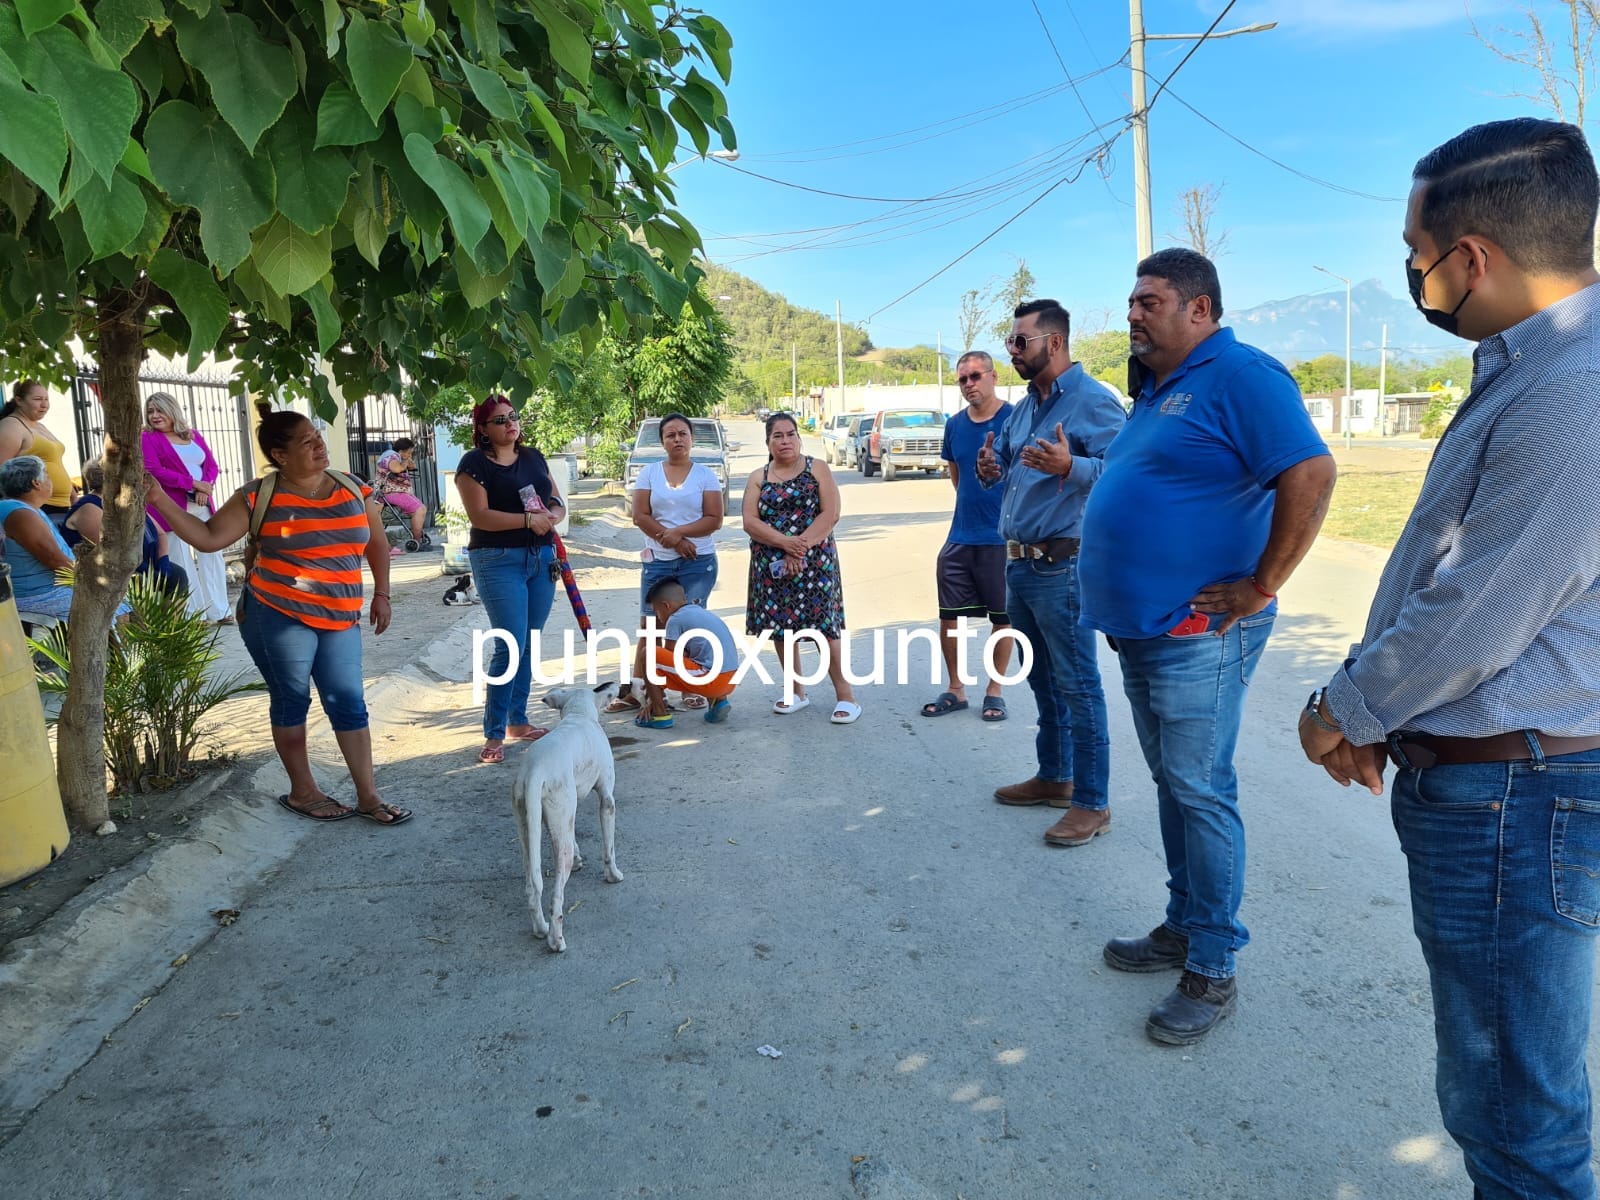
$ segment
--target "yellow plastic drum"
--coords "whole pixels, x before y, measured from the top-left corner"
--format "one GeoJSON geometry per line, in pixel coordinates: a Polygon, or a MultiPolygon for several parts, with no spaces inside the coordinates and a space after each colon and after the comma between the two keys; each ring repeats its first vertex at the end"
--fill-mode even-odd
{"type": "Polygon", "coordinates": [[[12,592],[9,567],[0,562],[0,761],[5,767],[0,773],[0,887],[42,870],[66,848],[69,837],[48,740],[43,711],[33,666],[12,592]]]}

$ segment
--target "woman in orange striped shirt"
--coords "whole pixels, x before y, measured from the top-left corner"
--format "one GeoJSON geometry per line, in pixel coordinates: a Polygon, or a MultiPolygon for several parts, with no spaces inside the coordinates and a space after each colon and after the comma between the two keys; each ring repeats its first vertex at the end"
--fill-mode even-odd
{"type": "MultiPolygon", "coordinates": [[[[331,821],[359,815],[386,826],[404,822],[412,813],[382,801],[376,789],[361,666],[362,556],[375,577],[370,622],[381,635],[390,623],[389,553],[378,506],[363,485],[358,496],[329,469],[328,448],[308,418],[261,404],[257,443],[278,471],[241,601],[239,618],[244,642],[268,686],[273,743],[290,778],[290,791],[278,799],[284,808],[313,820],[331,821]],[[313,680],[356,788],[357,808],[346,807],[321,792],[312,774],[306,747],[306,723],[313,680]]],[[[181,509],[152,477],[148,479],[148,499],[183,540],[199,552],[220,551],[247,536],[263,480],[257,478],[240,489],[207,521],[181,509]]]]}

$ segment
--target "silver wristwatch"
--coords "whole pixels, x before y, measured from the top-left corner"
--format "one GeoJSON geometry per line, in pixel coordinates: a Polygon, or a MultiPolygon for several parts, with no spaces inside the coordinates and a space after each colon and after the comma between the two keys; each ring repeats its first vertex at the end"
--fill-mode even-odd
{"type": "Polygon", "coordinates": [[[1325,688],[1319,688],[1311,693],[1305,708],[1305,713],[1320,727],[1330,733],[1342,733],[1340,727],[1332,723],[1321,715],[1320,706],[1325,694],[1325,688]]]}

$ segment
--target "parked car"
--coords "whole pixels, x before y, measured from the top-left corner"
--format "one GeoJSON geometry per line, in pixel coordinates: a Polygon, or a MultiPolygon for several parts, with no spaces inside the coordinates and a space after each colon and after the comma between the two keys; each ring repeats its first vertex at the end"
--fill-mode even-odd
{"type": "Polygon", "coordinates": [[[931,474],[944,471],[944,464],[940,457],[946,415],[935,410],[892,409],[883,411],[866,444],[861,464],[863,474],[869,476],[880,473],[886,481],[895,479],[900,472],[918,470],[931,474]]]}
{"type": "MultiPolygon", "coordinates": [[[[694,435],[690,453],[692,461],[709,467],[721,483],[726,506],[729,490],[729,473],[728,454],[720,423],[712,418],[689,418],[694,435]]],[[[648,463],[665,461],[666,453],[660,437],[660,418],[647,418],[641,424],[631,445],[624,476],[625,490],[631,494],[639,475],[648,463]]]]}
{"type": "Polygon", "coordinates": [[[853,418],[851,414],[840,413],[829,417],[822,433],[824,461],[831,465],[843,465],[847,460],[846,445],[853,418]]]}
{"type": "Polygon", "coordinates": [[[852,431],[849,440],[849,465],[864,470],[864,466],[866,446],[878,414],[865,414],[855,420],[851,427],[852,431]]]}

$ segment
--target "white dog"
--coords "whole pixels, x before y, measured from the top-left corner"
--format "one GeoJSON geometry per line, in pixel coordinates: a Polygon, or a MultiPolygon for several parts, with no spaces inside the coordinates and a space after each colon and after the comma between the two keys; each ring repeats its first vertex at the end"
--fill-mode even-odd
{"type": "Polygon", "coordinates": [[[582,865],[575,842],[575,818],[579,798],[593,790],[599,793],[603,860],[606,882],[617,883],[625,878],[616,866],[614,850],[615,812],[615,767],[611,748],[599,721],[597,695],[615,686],[610,683],[592,691],[586,688],[562,688],[549,693],[544,702],[562,711],[561,719],[551,731],[530,746],[519,765],[511,796],[522,847],[526,874],[526,894],[536,933],[545,935],[550,951],[563,952],[564,889],[571,872],[582,865]],[[541,821],[548,829],[557,864],[551,920],[547,922],[542,909],[541,821]]]}

